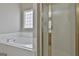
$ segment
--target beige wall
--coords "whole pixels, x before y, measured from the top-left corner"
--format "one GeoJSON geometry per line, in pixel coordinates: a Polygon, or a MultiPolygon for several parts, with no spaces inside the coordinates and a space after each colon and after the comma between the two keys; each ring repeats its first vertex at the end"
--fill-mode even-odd
{"type": "Polygon", "coordinates": [[[7,3],[1,3],[0,6],[0,33],[5,33],[12,32],[16,32],[20,30],[20,13],[19,4],[14,4],[16,3],[12,4],[14,3],[11,4],[7,3]]]}

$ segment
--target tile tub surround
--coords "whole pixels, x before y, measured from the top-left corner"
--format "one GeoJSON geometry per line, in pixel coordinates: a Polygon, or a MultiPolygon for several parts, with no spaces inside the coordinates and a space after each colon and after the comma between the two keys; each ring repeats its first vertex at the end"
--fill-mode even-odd
{"type": "Polygon", "coordinates": [[[25,49],[32,51],[33,51],[33,38],[34,40],[33,36],[33,32],[17,32],[13,33],[9,33],[5,34],[0,34],[0,43],[12,46],[20,48],[25,49]]]}

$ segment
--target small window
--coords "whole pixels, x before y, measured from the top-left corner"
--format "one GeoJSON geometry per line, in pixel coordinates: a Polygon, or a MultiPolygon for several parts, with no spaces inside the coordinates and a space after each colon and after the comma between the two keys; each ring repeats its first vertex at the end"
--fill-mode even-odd
{"type": "Polygon", "coordinates": [[[25,11],[24,12],[24,28],[33,28],[33,10],[27,10],[25,11]]]}

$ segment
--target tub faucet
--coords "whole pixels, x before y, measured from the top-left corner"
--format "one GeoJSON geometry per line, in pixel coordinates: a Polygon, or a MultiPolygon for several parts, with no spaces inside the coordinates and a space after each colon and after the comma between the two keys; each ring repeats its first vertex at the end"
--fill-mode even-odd
{"type": "Polygon", "coordinates": [[[14,38],[13,42],[17,41],[15,40],[14,38]]]}
{"type": "Polygon", "coordinates": [[[8,43],[10,39],[7,39],[7,41],[8,43]]]}

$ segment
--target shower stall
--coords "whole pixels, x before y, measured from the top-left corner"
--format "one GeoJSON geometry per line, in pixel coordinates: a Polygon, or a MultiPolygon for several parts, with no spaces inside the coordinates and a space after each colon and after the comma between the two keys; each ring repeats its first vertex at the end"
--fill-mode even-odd
{"type": "Polygon", "coordinates": [[[72,3],[71,4],[67,3],[43,3],[41,4],[40,5],[40,9],[41,7],[40,11],[41,9],[40,14],[41,12],[40,16],[41,14],[40,20],[42,24],[41,29],[42,40],[40,39],[42,42],[42,48],[41,46],[42,50],[42,55],[45,56],[49,56],[47,55],[51,56],[49,55],[54,56],[75,56],[76,54],[75,49],[76,49],[75,45],[76,47],[75,43],[76,45],[75,41],[76,43],[76,36],[75,38],[76,30],[76,17],[75,13],[76,15],[76,11],[75,7],[76,9],[76,4],[72,3]]]}

